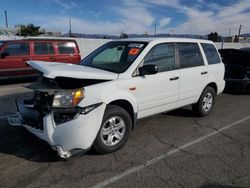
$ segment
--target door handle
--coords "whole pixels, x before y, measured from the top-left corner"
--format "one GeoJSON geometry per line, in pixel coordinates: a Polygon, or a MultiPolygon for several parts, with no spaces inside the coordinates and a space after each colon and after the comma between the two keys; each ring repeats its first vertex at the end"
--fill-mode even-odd
{"type": "Polygon", "coordinates": [[[203,71],[202,73],[201,71],[201,75],[204,75],[208,73],[207,71],[203,71]]]}
{"type": "Polygon", "coordinates": [[[55,60],[55,58],[53,57],[49,57],[50,60],[55,60]]]}
{"type": "Polygon", "coordinates": [[[27,61],[32,59],[26,58],[21,59],[24,61],[27,61]]]}
{"type": "Polygon", "coordinates": [[[177,76],[176,77],[172,77],[171,76],[170,81],[178,80],[180,78],[177,76]]]}

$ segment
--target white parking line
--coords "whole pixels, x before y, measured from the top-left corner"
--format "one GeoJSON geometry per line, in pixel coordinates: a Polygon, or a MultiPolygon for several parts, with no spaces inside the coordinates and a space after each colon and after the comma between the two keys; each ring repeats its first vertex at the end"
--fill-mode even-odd
{"type": "Polygon", "coordinates": [[[9,87],[5,88],[0,88],[0,91],[13,90],[22,88],[20,85],[19,87],[15,87],[7,88],[9,87]]]}
{"type": "Polygon", "coordinates": [[[249,119],[250,119],[250,116],[248,116],[231,124],[225,126],[204,136],[183,145],[178,148],[171,150],[168,152],[164,154],[158,156],[150,160],[145,162],[145,163],[126,170],[123,172],[110,178],[103,181],[93,186],[93,188],[102,188],[111,184],[129,175],[145,168],[146,167],[166,158],[182,150],[192,146],[210,138],[211,137],[215,135],[220,134],[220,132],[224,131],[249,119]]]}

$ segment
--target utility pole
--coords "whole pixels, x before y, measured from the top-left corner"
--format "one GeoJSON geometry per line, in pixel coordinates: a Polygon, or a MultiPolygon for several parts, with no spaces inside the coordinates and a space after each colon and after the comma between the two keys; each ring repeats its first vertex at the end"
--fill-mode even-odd
{"type": "Polygon", "coordinates": [[[71,18],[69,18],[69,37],[73,36],[72,35],[71,30],[71,18]]]}
{"type": "Polygon", "coordinates": [[[5,11],[5,20],[6,28],[8,28],[8,24],[7,11],[5,9],[4,13],[5,11]]]}
{"type": "Polygon", "coordinates": [[[231,35],[231,26],[229,29],[229,38],[231,35]]]}
{"type": "Polygon", "coordinates": [[[241,33],[242,25],[240,25],[238,34],[238,38],[239,38],[241,33]]]}
{"type": "Polygon", "coordinates": [[[156,37],[156,33],[157,35],[156,30],[156,22],[155,24],[154,27],[155,25],[154,29],[155,33],[155,37],[156,37]]]}

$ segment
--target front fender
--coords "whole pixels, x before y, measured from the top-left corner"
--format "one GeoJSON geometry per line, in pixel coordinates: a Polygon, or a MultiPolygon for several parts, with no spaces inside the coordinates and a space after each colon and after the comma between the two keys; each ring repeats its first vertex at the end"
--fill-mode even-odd
{"type": "Polygon", "coordinates": [[[79,106],[83,107],[98,103],[103,103],[108,104],[114,101],[119,100],[125,100],[129,102],[133,108],[134,113],[137,113],[138,111],[138,107],[136,98],[133,92],[134,91],[131,91],[125,87],[121,87],[117,86],[118,85],[111,81],[108,83],[103,83],[89,86],[85,88],[85,97],[79,105],[79,106]]]}

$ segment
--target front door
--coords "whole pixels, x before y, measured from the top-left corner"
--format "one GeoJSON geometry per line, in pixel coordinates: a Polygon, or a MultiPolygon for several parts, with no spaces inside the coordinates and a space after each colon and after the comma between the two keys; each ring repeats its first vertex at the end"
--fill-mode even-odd
{"type": "Polygon", "coordinates": [[[30,74],[30,71],[33,69],[25,64],[27,62],[26,61],[30,60],[30,44],[27,40],[27,42],[23,41],[25,42],[11,42],[7,43],[5,47],[3,48],[3,52],[5,52],[9,55],[2,58],[0,58],[0,77],[22,76],[25,75],[30,74]]]}
{"type": "Polygon", "coordinates": [[[162,112],[175,108],[178,98],[179,81],[180,79],[179,70],[175,70],[175,49],[173,43],[167,43],[165,44],[159,44],[152,48],[143,61],[143,65],[149,64],[153,64],[158,66],[158,73],[153,75],[137,76],[132,79],[136,87],[136,95],[138,103],[138,118],[145,117],[154,114],[162,112]]]}

